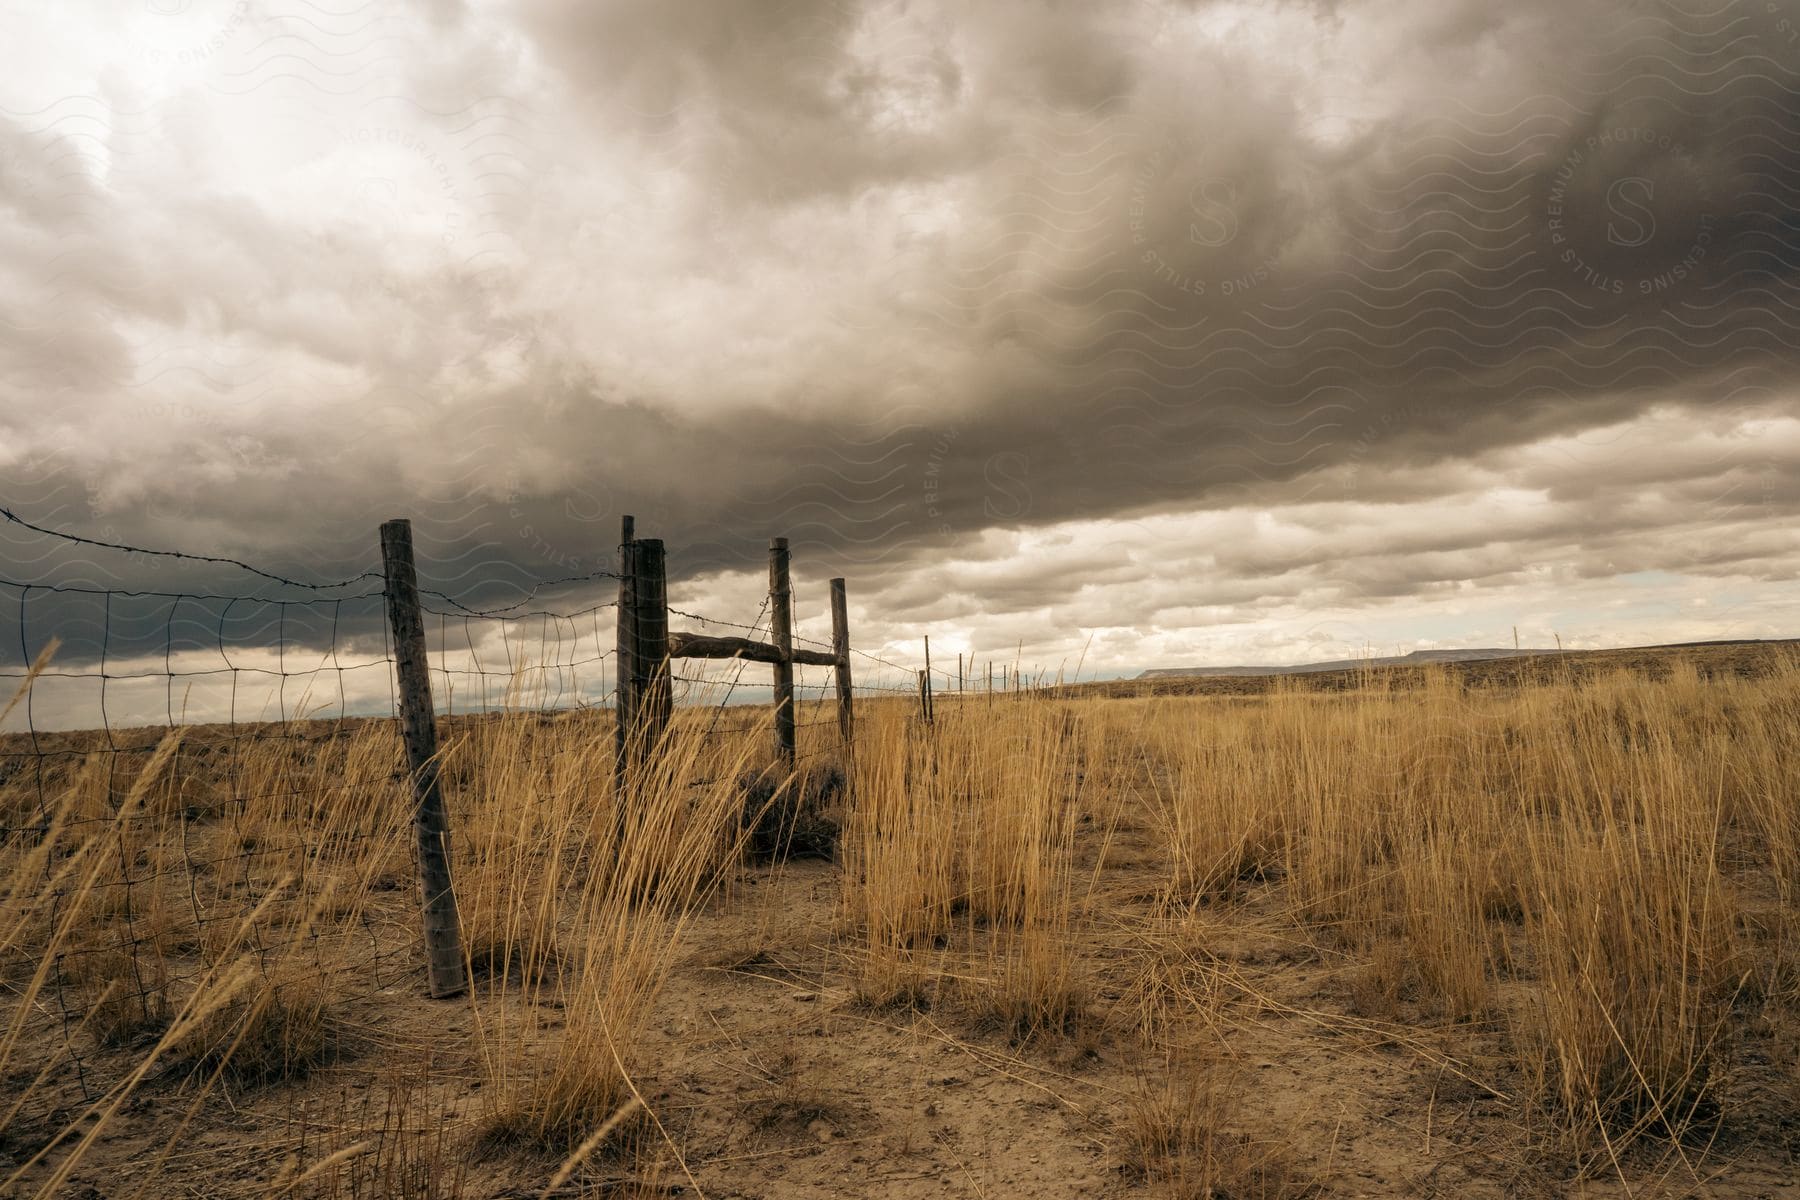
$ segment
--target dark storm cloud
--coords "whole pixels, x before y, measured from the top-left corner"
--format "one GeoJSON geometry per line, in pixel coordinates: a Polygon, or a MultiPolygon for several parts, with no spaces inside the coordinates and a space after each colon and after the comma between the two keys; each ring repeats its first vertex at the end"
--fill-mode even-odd
{"type": "MultiPolygon", "coordinates": [[[[955,49],[962,96],[1019,96],[1035,47],[1086,44],[1109,86],[1072,113],[1035,88],[1032,108],[950,113],[936,124],[943,156],[917,155],[918,135],[877,135],[848,107],[816,104],[841,69],[850,24],[900,23],[904,10],[785,7],[774,30],[721,31],[694,47],[666,29],[641,41],[610,22],[557,26],[555,60],[572,79],[611,79],[607,66],[627,53],[670,111],[721,105],[718,163],[761,150],[796,190],[834,196],[868,178],[840,146],[903,148],[916,174],[935,184],[974,135],[987,162],[955,172],[972,210],[927,256],[896,252],[896,289],[851,316],[857,329],[900,350],[955,346],[972,360],[930,425],[886,429],[876,451],[902,448],[915,462],[933,432],[955,432],[933,461],[936,532],[978,529],[999,517],[992,479],[1010,461],[1028,472],[1034,522],[1229,498],[1260,483],[1288,481],[1357,453],[1377,462],[1399,452],[1447,457],[1609,422],[1656,402],[1711,405],[1753,386],[1784,394],[1790,381],[1787,313],[1767,302],[1789,290],[1794,161],[1780,150],[1796,123],[1794,49],[1776,38],[1747,40],[1762,11],[1693,14],[1633,6],[1568,22],[1560,5],[1364,10],[1364,27],[1393,12],[1385,47],[1407,102],[1360,121],[1304,113],[1282,64],[1217,49],[1186,53],[1177,10],[1109,41],[1093,41],[1111,8],[1013,10],[1010,27],[1030,29],[1024,49],[1006,37],[1007,22],[962,27],[955,49]],[[813,119],[805,137],[767,146],[753,133],[769,122],[813,119]],[[722,54],[733,64],[717,72],[690,69],[722,54]]],[[[827,457],[789,468],[798,488],[838,494],[839,519],[876,518],[886,496],[827,457]]],[[[1329,26],[1352,18],[1342,6],[1304,19],[1329,26]]],[[[869,398],[850,394],[845,406],[862,419],[869,398]]]]}
{"type": "MultiPolygon", "coordinates": [[[[537,1],[516,16],[449,4],[424,9],[403,64],[351,24],[270,22],[304,48],[280,62],[234,31],[193,82],[154,106],[9,92],[0,124],[8,504],[48,524],[245,558],[319,581],[369,569],[379,519],[412,514],[429,578],[475,607],[515,601],[536,581],[606,567],[621,512],[668,541],[683,579],[757,564],[768,535],[789,534],[812,572],[852,574],[896,614],[1029,610],[1062,602],[1071,565],[987,533],[1248,507],[1303,510],[1308,528],[1371,521],[1358,535],[1265,544],[1266,528],[1237,522],[1186,606],[1292,595],[1296,578],[1369,600],[1518,575],[1541,553],[1580,575],[1610,570],[1620,539],[1640,539],[1629,569],[1792,571],[1793,551],[1747,532],[1744,487],[1760,522],[1796,515],[1788,454],[1722,438],[1704,460],[1593,444],[1568,461],[1529,450],[1673,410],[1700,432],[1794,411],[1800,43],[1774,6],[1519,3],[776,5],[718,9],[537,1]],[[1500,546],[1460,497],[1495,462],[1562,506],[1500,546]],[[996,568],[958,582],[933,575],[944,557],[996,568]],[[1402,505],[1459,514],[1413,530],[1402,505]],[[1720,533],[1640,540],[1664,523],[1720,533]]],[[[81,551],[38,562],[33,542],[8,535],[14,575],[139,582],[144,564],[81,551]]],[[[1124,558],[1083,566],[1100,587],[1142,587],[1145,568],[1124,558]]],[[[233,590],[231,572],[167,566],[192,590],[233,590]]],[[[76,652],[93,647],[92,614],[71,624],[76,652]]]]}

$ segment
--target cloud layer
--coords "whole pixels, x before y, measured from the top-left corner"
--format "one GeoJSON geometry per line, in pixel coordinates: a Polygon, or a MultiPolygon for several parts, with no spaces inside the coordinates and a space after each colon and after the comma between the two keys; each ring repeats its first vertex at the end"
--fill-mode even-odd
{"type": "MultiPolygon", "coordinates": [[[[1113,668],[1489,640],[1512,625],[1587,641],[1792,632],[1777,599],[1795,576],[1795,277],[1800,268],[1800,22],[1773,3],[1448,3],[786,3],[704,13],[656,3],[373,4],[345,14],[285,0],[150,0],[123,21],[109,5],[13,13],[3,35],[39,51],[0,90],[0,433],[9,507],[32,520],[123,541],[240,556],[305,579],[343,579],[371,566],[378,520],[412,514],[431,577],[470,603],[511,602],[534,581],[606,566],[621,512],[669,542],[678,593],[750,616],[767,537],[791,536],[804,578],[848,574],[867,636],[897,653],[928,629],[965,652],[1113,668]]],[[[50,547],[14,528],[4,543],[13,580],[142,584],[147,563],[50,547]]],[[[178,588],[231,590],[229,574],[166,564],[178,588]]],[[[99,618],[66,596],[60,618],[77,652],[99,618]]]]}

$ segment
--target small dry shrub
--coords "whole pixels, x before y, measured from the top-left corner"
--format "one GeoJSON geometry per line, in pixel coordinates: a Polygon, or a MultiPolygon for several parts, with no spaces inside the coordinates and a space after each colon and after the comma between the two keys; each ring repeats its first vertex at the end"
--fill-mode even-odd
{"type": "Polygon", "coordinates": [[[1120,1126],[1121,1171],[1130,1179],[1146,1182],[1160,1194],[1176,1200],[1296,1200],[1320,1194],[1318,1184],[1296,1169],[1280,1144],[1253,1138],[1231,1127],[1231,1117],[1242,1109],[1241,1100],[1213,1073],[1191,1069],[1173,1069],[1160,1085],[1146,1086],[1129,1105],[1120,1126]]]}
{"type": "Polygon", "coordinates": [[[1091,1016],[1090,993],[1083,968],[1071,948],[1051,930],[1029,927],[1003,939],[1007,944],[991,974],[978,980],[964,981],[955,991],[972,1012],[976,1027],[983,1032],[999,1032],[1016,1045],[1048,1038],[1066,1038],[1078,1033],[1091,1016]]]}
{"type": "Polygon", "coordinates": [[[341,1028],[332,1015],[329,990],[321,979],[302,970],[282,967],[280,980],[264,979],[242,989],[222,1003],[210,1007],[174,1049],[172,1059],[189,1064],[195,1071],[216,1071],[237,1083],[259,1085],[300,1078],[336,1057],[342,1048],[341,1028]]]}
{"type": "Polygon", "coordinates": [[[591,1144],[593,1133],[632,1102],[632,1092],[618,1068],[596,1062],[585,1055],[562,1054],[548,1059],[511,1089],[504,1104],[492,1109],[477,1129],[476,1150],[482,1157],[512,1152],[567,1154],[581,1147],[584,1157],[628,1162],[644,1150],[655,1128],[647,1113],[637,1108],[617,1123],[596,1143],[591,1144]]]}
{"type": "Polygon", "coordinates": [[[1368,1019],[1392,1022],[1400,1018],[1402,1005],[1416,998],[1419,980],[1416,970],[1408,958],[1404,944],[1393,938],[1375,944],[1367,961],[1351,969],[1346,979],[1348,1009],[1354,1015],[1368,1019]]]}
{"type": "Polygon", "coordinates": [[[852,997],[854,1005],[864,1011],[887,1014],[930,1011],[937,1002],[938,993],[942,990],[940,976],[929,957],[906,950],[896,950],[880,955],[853,972],[852,997]]]}
{"type": "Polygon", "coordinates": [[[842,821],[840,810],[845,788],[845,775],[835,764],[805,766],[792,776],[774,767],[744,774],[738,782],[743,795],[742,838],[749,861],[761,863],[782,861],[793,858],[833,859],[842,821]]]}
{"type": "Polygon", "coordinates": [[[778,1057],[771,1067],[761,1072],[766,1083],[740,1106],[740,1114],[758,1135],[778,1140],[797,1141],[826,1141],[846,1135],[854,1126],[854,1115],[827,1092],[803,1079],[799,1060],[790,1052],[778,1057]]]}
{"type": "Polygon", "coordinates": [[[1707,1140],[1718,1127],[1730,1039],[1727,1029],[1742,981],[1731,942],[1734,911],[1705,845],[1688,830],[1658,829],[1651,827],[1623,833],[1614,828],[1560,845],[1538,872],[1531,927],[1542,950],[1542,984],[1525,1019],[1523,1044],[1537,1102],[1549,1111],[1563,1150],[1578,1167],[1610,1159],[1638,1137],[1707,1140]]]}
{"type": "Polygon", "coordinates": [[[160,957],[139,955],[124,949],[110,949],[79,955],[69,973],[79,984],[80,1007],[86,1014],[86,1027],[100,1046],[111,1048],[126,1047],[161,1034],[172,1020],[166,965],[160,957]]]}
{"type": "Polygon", "coordinates": [[[1210,923],[1191,914],[1145,934],[1145,948],[1131,960],[1108,1018],[1149,1046],[1162,1045],[1180,1032],[1192,1030],[1217,1030],[1223,1011],[1234,995],[1242,994],[1242,981],[1214,948],[1216,932],[1210,923]]]}
{"type": "Polygon", "coordinates": [[[564,966],[562,957],[555,941],[554,930],[540,925],[521,931],[485,929],[476,933],[469,932],[465,921],[464,950],[471,979],[482,982],[519,984],[538,989],[557,978],[564,966]]]}

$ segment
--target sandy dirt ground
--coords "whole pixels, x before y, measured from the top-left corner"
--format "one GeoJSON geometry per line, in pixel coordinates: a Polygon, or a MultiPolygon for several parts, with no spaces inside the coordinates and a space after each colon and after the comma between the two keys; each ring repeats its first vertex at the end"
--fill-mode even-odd
{"type": "MultiPolygon", "coordinates": [[[[1669,1151],[1632,1157],[1619,1175],[1567,1181],[1534,1165],[1503,1095],[1509,1079],[1497,1037],[1436,1025],[1401,1003],[1390,1017],[1357,1015],[1357,963],[1285,932],[1255,885],[1213,920],[1176,929],[1156,914],[1143,861],[1154,852],[1142,831],[1124,828],[1113,841],[1089,904],[1094,919],[1083,935],[1092,976],[1091,1022],[1079,1033],[1020,1045],[959,1015],[955,1000],[874,1012],[854,1000],[833,922],[837,866],[816,861],[746,872],[697,925],[659,1006],[638,1085],[666,1134],[624,1175],[603,1161],[579,1172],[554,1195],[684,1195],[718,1197],[1060,1197],[1158,1195],[1123,1169],[1120,1132],[1135,1099],[1166,1070],[1136,1032],[1131,960],[1150,946],[1220,1000],[1180,1035],[1227,1091],[1230,1132],[1282,1161],[1319,1195],[1448,1197],[1709,1195],[1727,1199],[1800,1196],[1800,1130],[1774,1116],[1731,1122],[1705,1159],[1698,1188],[1669,1151]]],[[[429,1001],[410,980],[356,1003],[341,1057],[298,1083],[218,1091],[192,1112],[182,1080],[153,1082],[132,1099],[64,1190],[78,1200],[134,1196],[242,1197],[266,1195],[270,1182],[386,1123],[398,1105],[413,1132],[331,1188],[303,1185],[295,1194],[519,1197],[540,1195],[557,1164],[549,1156],[482,1148],[482,1037],[467,1001],[429,1001]],[[169,1157],[156,1160],[184,1120],[169,1157]]],[[[1772,1061],[1742,1086],[1780,1088],[1792,1065],[1772,1061]]]]}

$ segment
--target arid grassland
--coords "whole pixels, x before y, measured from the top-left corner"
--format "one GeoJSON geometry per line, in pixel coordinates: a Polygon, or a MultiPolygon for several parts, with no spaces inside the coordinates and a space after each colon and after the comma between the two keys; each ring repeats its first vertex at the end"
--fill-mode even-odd
{"type": "Polygon", "coordinates": [[[444,729],[456,881],[474,988],[453,1001],[425,998],[408,795],[392,721],[8,738],[0,786],[0,1194],[28,1197],[1113,1196],[1800,1196],[1800,665],[1780,646],[1281,679],[1187,695],[1076,692],[938,699],[934,725],[897,701],[862,708],[854,757],[843,763],[829,719],[804,727],[797,785],[745,786],[767,762],[766,735],[708,733],[713,712],[684,709],[661,756],[615,797],[611,717],[602,711],[457,719],[444,729]]]}

